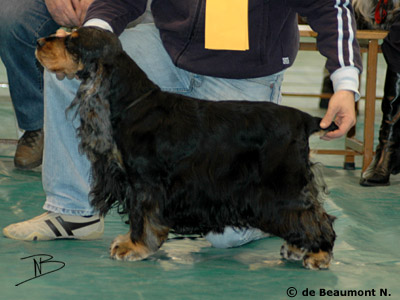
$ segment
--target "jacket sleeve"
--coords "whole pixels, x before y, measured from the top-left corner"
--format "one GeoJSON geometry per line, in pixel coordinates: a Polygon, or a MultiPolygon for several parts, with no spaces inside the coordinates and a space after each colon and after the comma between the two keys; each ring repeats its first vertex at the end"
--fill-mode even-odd
{"type": "Polygon", "coordinates": [[[318,33],[317,42],[318,49],[323,56],[327,57],[326,67],[330,73],[334,73],[337,69],[345,67],[356,67],[361,73],[362,69],[362,63],[359,46],[355,37],[356,29],[356,24],[354,16],[354,12],[350,0],[287,0],[290,6],[302,16],[307,18],[307,20],[312,29],[318,33]]]}
{"type": "Polygon", "coordinates": [[[92,19],[99,19],[104,21],[108,23],[112,28],[115,34],[120,35],[125,28],[130,22],[135,20],[143,14],[146,10],[147,0],[95,0],[90,6],[88,10],[85,18],[84,23],[92,19]]]}
{"type": "Polygon", "coordinates": [[[341,90],[349,90],[354,92],[356,101],[360,98],[359,87],[359,75],[362,71],[362,62],[359,45],[355,36],[356,30],[356,24],[353,10],[350,0],[287,0],[289,5],[302,16],[307,18],[307,20],[312,29],[318,33],[317,40],[317,46],[321,54],[327,58],[326,67],[330,73],[333,86],[335,92],[341,90]]]}

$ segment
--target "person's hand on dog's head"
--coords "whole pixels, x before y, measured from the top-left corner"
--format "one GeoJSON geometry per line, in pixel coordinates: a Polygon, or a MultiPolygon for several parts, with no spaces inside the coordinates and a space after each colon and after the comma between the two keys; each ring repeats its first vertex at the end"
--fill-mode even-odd
{"type": "Polygon", "coordinates": [[[328,109],[325,115],[320,124],[321,128],[327,128],[333,120],[339,128],[337,130],[329,132],[320,138],[328,141],[334,139],[339,138],[345,135],[356,123],[355,105],[355,101],[354,92],[345,90],[340,90],[333,94],[329,101],[328,109]]]}

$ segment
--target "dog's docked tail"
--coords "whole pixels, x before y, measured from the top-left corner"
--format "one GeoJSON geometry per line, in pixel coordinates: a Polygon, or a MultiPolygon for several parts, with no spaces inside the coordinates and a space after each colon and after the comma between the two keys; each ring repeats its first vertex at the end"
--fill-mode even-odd
{"type": "Polygon", "coordinates": [[[308,130],[309,136],[313,134],[317,134],[322,136],[328,132],[336,130],[340,128],[333,122],[326,128],[322,128],[320,125],[322,118],[318,117],[312,117],[313,121],[311,126],[309,126],[308,130]]]}

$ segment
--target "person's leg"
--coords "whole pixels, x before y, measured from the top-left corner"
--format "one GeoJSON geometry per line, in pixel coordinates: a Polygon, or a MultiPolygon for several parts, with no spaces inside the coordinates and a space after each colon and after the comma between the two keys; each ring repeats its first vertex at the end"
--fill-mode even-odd
{"type": "MultiPolygon", "coordinates": [[[[175,67],[165,50],[159,38],[158,32],[152,24],[139,26],[124,32],[121,37],[122,44],[125,50],[145,72],[151,80],[159,86],[162,90],[172,92],[178,93],[200,99],[215,100],[243,100],[268,101],[280,103],[281,99],[281,94],[280,90],[283,77],[283,72],[273,75],[261,78],[242,80],[226,79],[197,75],[175,67]]],[[[215,247],[221,248],[236,247],[261,238],[269,236],[258,229],[250,228],[241,229],[237,228],[227,227],[223,234],[208,233],[205,238],[215,247]]]]}
{"type": "Polygon", "coordinates": [[[384,93],[381,107],[383,115],[379,135],[379,143],[376,149],[374,159],[362,175],[360,181],[361,186],[375,186],[390,185],[390,175],[400,173],[400,81],[400,17],[399,15],[389,29],[389,32],[382,45],[382,50],[387,66],[384,88],[384,93]]]}
{"type": "MultiPolygon", "coordinates": [[[[193,97],[202,99],[215,100],[241,100],[264,101],[268,101],[280,104],[281,100],[281,85],[283,78],[283,73],[273,75],[257,79],[241,80],[233,80],[194,75],[192,78],[192,86],[188,94],[193,97]]],[[[242,228],[226,227],[222,234],[218,234],[210,232],[205,237],[215,248],[224,248],[237,247],[256,240],[270,236],[270,235],[255,228],[242,228]]]]}
{"type": "Polygon", "coordinates": [[[42,70],[35,57],[34,53],[36,45],[36,41],[39,37],[48,35],[56,30],[58,26],[52,19],[43,0],[24,0],[18,1],[4,0],[0,0],[0,57],[6,67],[11,98],[13,103],[17,119],[18,125],[25,132],[18,144],[15,159],[15,166],[22,169],[29,169],[40,165],[42,160],[43,142],[43,78],[42,70]]]}
{"type": "Polygon", "coordinates": [[[66,80],[60,81],[56,79],[56,75],[44,72],[45,86],[44,93],[45,97],[45,113],[44,120],[45,142],[44,159],[42,171],[43,186],[46,196],[44,207],[48,212],[24,222],[13,224],[3,229],[4,235],[10,238],[22,240],[48,240],[68,238],[79,239],[96,239],[101,237],[104,231],[104,220],[95,214],[89,200],[90,165],[86,157],[80,154],[78,148],[79,141],[76,135],[76,130],[79,126],[79,117],[75,118],[75,111],[66,114],[66,110],[74,98],[79,84],[78,80],[66,80]]]}
{"type": "Polygon", "coordinates": [[[279,104],[281,100],[281,95],[280,90],[283,79],[283,72],[266,77],[240,80],[219,78],[194,74],[179,68],[174,65],[162,44],[158,31],[153,24],[143,24],[134,28],[125,30],[120,37],[124,49],[155,84],[165,91],[177,93],[200,99],[213,100],[240,100],[271,101],[279,104]]]}
{"type": "Polygon", "coordinates": [[[390,185],[390,175],[400,173],[400,107],[400,73],[397,73],[388,68],[386,73],[384,90],[384,94],[381,105],[383,115],[379,133],[379,143],[376,149],[373,160],[365,171],[361,174],[360,185],[365,186],[385,186],[390,185]]]}
{"type": "Polygon", "coordinates": [[[0,18],[1,22],[0,31],[0,56],[7,70],[9,84],[11,97],[15,108],[18,124],[21,129],[31,131],[43,128],[43,73],[41,68],[35,57],[36,41],[39,37],[45,36],[55,32],[59,26],[53,21],[49,13],[43,0],[21,0],[17,1],[7,0],[0,0],[0,18]]]}
{"type": "Polygon", "coordinates": [[[90,204],[88,193],[90,189],[90,164],[86,157],[79,152],[79,141],[76,130],[80,126],[79,116],[75,116],[75,110],[66,111],[74,98],[80,83],[77,79],[69,80],[65,79],[61,81],[56,79],[55,75],[46,71],[44,76],[45,82],[45,147],[42,174],[43,187],[46,194],[46,201],[44,207],[46,210],[63,214],[72,215],[85,216],[94,214],[94,211],[90,204]]]}

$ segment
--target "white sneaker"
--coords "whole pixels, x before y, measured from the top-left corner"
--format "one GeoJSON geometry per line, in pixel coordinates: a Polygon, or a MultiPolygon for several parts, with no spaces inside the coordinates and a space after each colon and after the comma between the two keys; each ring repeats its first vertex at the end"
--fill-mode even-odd
{"type": "Polygon", "coordinates": [[[91,240],[100,238],[104,232],[104,218],[96,215],[90,217],[74,216],[67,215],[51,212],[47,212],[34,218],[23,222],[12,224],[3,229],[3,234],[7,237],[12,239],[29,241],[42,240],[69,239],[91,240]]]}

